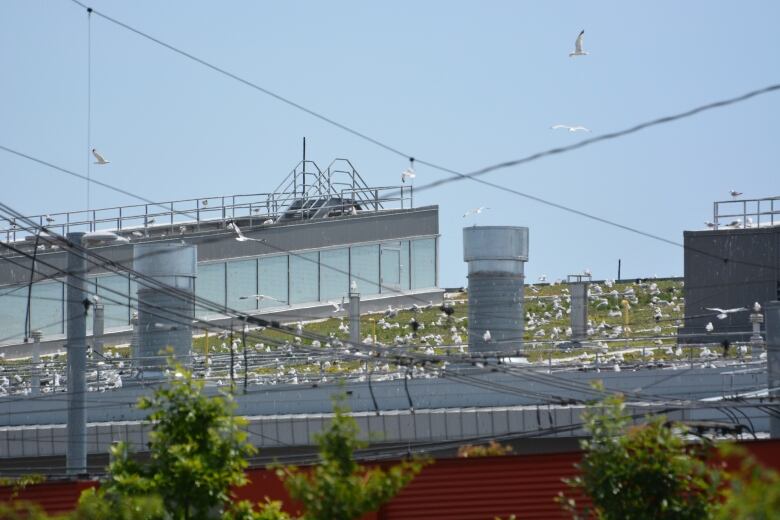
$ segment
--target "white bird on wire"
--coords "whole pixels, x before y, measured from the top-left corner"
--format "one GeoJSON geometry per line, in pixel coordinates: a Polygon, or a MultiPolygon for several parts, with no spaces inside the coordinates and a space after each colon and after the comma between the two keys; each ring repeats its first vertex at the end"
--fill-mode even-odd
{"type": "Polygon", "coordinates": [[[96,160],[93,164],[101,165],[105,165],[110,163],[110,161],[105,160],[105,159],[94,147],[91,151],[96,160]]]}
{"type": "Polygon", "coordinates": [[[715,308],[704,308],[707,310],[712,311],[718,313],[716,317],[721,320],[726,319],[728,315],[733,313],[747,311],[748,309],[744,307],[728,309],[722,309],[717,307],[715,308]]]}
{"type": "Polygon", "coordinates": [[[705,330],[709,333],[713,331],[714,329],[712,322],[708,322],[705,327],[705,330]]]}
{"type": "Polygon", "coordinates": [[[401,181],[405,183],[407,179],[415,179],[416,175],[414,168],[414,158],[409,158],[410,163],[409,167],[404,170],[401,174],[401,181]]]}
{"type": "Polygon", "coordinates": [[[569,57],[572,57],[588,55],[589,53],[583,50],[584,30],[582,30],[579,34],[575,42],[575,48],[574,52],[569,53],[569,57]]]}
{"type": "Polygon", "coordinates": [[[591,132],[591,130],[586,127],[580,125],[574,126],[562,124],[557,124],[550,127],[552,130],[565,129],[570,133],[583,132],[591,132]]]}
{"type": "Polygon", "coordinates": [[[231,229],[237,234],[236,240],[241,242],[248,241],[265,242],[265,239],[258,239],[245,236],[235,222],[230,222],[227,227],[231,229]]]}
{"type": "Polygon", "coordinates": [[[744,193],[740,192],[739,192],[735,190],[730,190],[730,192],[729,192],[732,197],[733,198],[735,199],[744,193]]]}
{"type": "Polygon", "coordinates": [[[474,208],[469,210],[465,213],[463,214],[463,218],[465,218],[472,215],[476,215],[481,214],[483,211],[491,209],[487,207],[477,207],[479,208],[474,208]]]}

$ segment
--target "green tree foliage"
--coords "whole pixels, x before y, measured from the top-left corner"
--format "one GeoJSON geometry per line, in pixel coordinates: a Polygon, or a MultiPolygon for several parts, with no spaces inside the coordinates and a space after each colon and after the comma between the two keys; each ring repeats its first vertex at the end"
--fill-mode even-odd
{"type": "MultiPolygon", "coordinates": [[[[156,496],[160,498],[167,519],[202,519],[218,517],[230,501],[230,487],[243,485],[246,481],[247,458],[256,452],[246,439],[246,434],[241,428],[245,423],[245,419],[233,416],[234,404],[230,395],[206,396],[203,392],[203,382],[193,379],[192,374],[180,366],[172,365],[169,383],[155,390],[152,397],[139,399],[139,408],[150,410],[148,418],[153,424],[150,440],[149,461],[139,462],[129,456],[126,445],[120,444],[113,448],[113,461],[109,469],[110,478],[101,489],[102,502],[110,503],[133,498],[156,496]]],[[[155,504],[135,501],[131,506],[149,511],[153,510],[155,504]]],[[[92,502],[88,500],[86,504],[94,506],[97,513],[101,510],[92,502]]]]}
{"type": "Polygon", "coordinates": [[[320,461],[312,470],[302,470],[295,467],[277,467],[277,474],[283,481],[292,498],[302,504],[304,513],[300,520],[348,520],[360,518],[365,514],[376,510],[394,496],[420,472],[425,462],[420,460],[404,461],[385,470],[377,467],[369,468],[359,465],[354,458],[354,451],[366,445],[358,439],[358,426],[343,404],[343,397],[334,401],[334,416],[328,428],[317,437],[320,461]]]}
{"type": "Polygon", "coordinates": [[[718,506],[721,471],[707,463],[708,446],[688,448],[680,434],[666,424],[663,417],[650,418],[642,426],[630,426],[630,418],[624,413],[624,403],[621,396],[612,396],[589,408],[584,415],[585,428],[592,438],[581,443],[585,454],[579,466],[580,475],[567,481],[569,485],[587,495],[593,503],[592,508],[578,508],[576,502],[562,494],[558,501],[576,518],[596,518],[611,520],[677,519],[681,520],[710,518],[718,506]]]}
{"type": "Polygon", "coordinates": [[[780,474],[776,471],[761,465],[742,448],[730,445],[721,450],[724,456],[732,460],[739,458],[742,462],[737,470],[729,473],[730,486],[725,490],[725,501],[715,516],[716,520],[771,520],[780,518],[780,474]]]}

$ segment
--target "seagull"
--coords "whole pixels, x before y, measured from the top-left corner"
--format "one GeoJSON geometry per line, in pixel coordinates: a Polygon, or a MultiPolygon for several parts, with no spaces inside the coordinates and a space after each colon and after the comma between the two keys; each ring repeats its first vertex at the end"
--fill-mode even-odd
{"type": "Polygon", "coordinates": [[[255,299],[256,301],[271,300],[276,301],[282,303],[286,303],[282,301],[273,297],[261,294],[256,294],[254,295],[240,296],[239,299],[242,300],[255,299]]]}
{"type": "Polygon", "coordinates": [[[704,224],[709,228],[713,228],[715,227],[715,223],[709,221],[705,221],[704,224]]]}
{"type": "Polygon", "coordinates": [[[259,239],[247,237],[243,234],[239,227],[233,222],[228,223],[228,228],[232,229],[237,234],[236,240],[240,242],[247,241],[265,242],[265,239],[259,239]]]}
{"type": "Polygon", "coordinates": [[[333,313],[343,312],[344,311],[343,304],[340,304],[336,302],[330,302],[333,308],[333,313]]]}
{"type": "Polygon", "coordinates": [[[740,192],[739,192],[735,190],[732,190],[729,192],[732,197],[732,198],[736,199],[737,198],[744,193],[740,192]]]}
{"type": "Polygon", "coordinates": [[[51,223],[55,222],[55,219],[49,215],[47,215],[49,214],[45,215],[45,219],[47,223],[51,224],[51,223]]]}
{"type": "Polygon", "coordinates": [[[91,151],[96,160],[93,164],[101,165],[105,165],[110,163],[110,161],[105,160],[105,159],[94,147],[91,151]]]}
{"type": "Polygon", "coordinates": [[[592,276],[592,272],[590,268],[586,268],[583,270],[583,274],[586,276],[592,276]]]}
{"type": "Polygon", "coordinates": [[[708,322],[706,326],[705,325],[705,330],[709,333],[713,331],[714,329],[712,322],[708,322]]]}
{"type": "Polygon", "coordinates": [[[203,199],[201,202],[202,206],[208,206],[208,199],[203,199]]]}
{"type": "Polygon", "coordinates": [[[410,167],[405,169],[401,174],[401,180],[404,184],[406,181],[406,179],[412,179],[416,178],[416,174],[414,169],[410,166],[410,167]]]}
{"type": "Polygon", "coordinates": [[[582,47],[584,36],[584,29],[579,34],[575,42],[575,49],[573,53],[569,53],[569,57],[572,57],[588,55],[590,53],[583,51],[582,47]]]}
{"type": "Polygon", "coordinates": [[[755,302],[753,306],[753,310],[755,313],[759,313],[760,312],[762,307],[761,306],[758,302],[755,302]]]}
{"type": "Polygon", "coordinates": [[[465,218],[471,215],[477,215],[481,213],[486,210],[487,210],[491,209],[487,207],[477,207],[479,208],[475,208],[468,210],[465,214],[464,212],[463,218],[465,218]]]}
{"type": "Polygon", "coordinates": [[[492,341],[492,337],[490,331],[488,330],[486,330],[483,335],[483,341],[487,342],[491,342],[492,341]]]}
{"type": "Polygon", "coordinates": [[[357,283],[355,280],[352,280],[350,284],[350,291],[354,293],[355,292],[357,292],[358,288],[357,283]]]}
{"type": "Polygon", "coordinates": [[[142,232],[138,231],[134,231],[130,234],[135,237],[142,237],[145,235],[142,232]]]}
{"type": "Polygon", "coordinates": [[[569,130],[567,131],[571,133],[582,132],[591,132],[591,130],[586,127],[580,125],[576,126],[572,126],[563,124],[557,124],[550,127],[552,130],[563,129],[569,130]]]}
{"type": "Polygon", "coordinates": [[[712,311],[718,313],[716,317],[721,320],[725,319],[728,314],[745,311],[749,310],[743,306],[739,308],[726,309],[716,308],[704,308],[707,310],[712,311]]]}

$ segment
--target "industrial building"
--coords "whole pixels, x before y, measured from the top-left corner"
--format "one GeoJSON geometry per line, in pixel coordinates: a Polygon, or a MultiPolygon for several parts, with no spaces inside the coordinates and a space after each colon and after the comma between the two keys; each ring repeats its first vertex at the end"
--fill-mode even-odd
{"type": "Polygon", "coordinates": [[[684,232],[685,323],[679,334],[680,342],[697,342],[705,339],[721,341],[748,340],[753,329],[750,310],[757,301],[763,307],[769,302],[780,299],[780,196],[767,198],[718,201],[714,203],[713,218],[706,230],[684,232]],[[731,312],[720,320],[713,308],[728,309],[746,309],[740,312],[731,312]],[[707,333],[705,328],[709,322],[713,324],[713,332],[707,333]]]}
{"type": "MultiPolygon", "coordinates": [[[[133,248],[139,244],[184,244],[197,246],[197,269],[194,286],[196,296],[232,309],[263,316],[277,316],[287,321],[331,315],[332,304],[345,302],[353,280],[367,310],[391,304],[441,300],[437,270],[438,206],[414,207],[412,186],[369,187],[348,160],[338,159],[322,170],[312,161],[302,160],[274,191],[268,193],[222,196],[33,216],[32,220],[58,234],[85,232],[97,239],[89,249],[122,265],[133,266],[133,248]]],[[[0,218],[0,239],[15,249],[0,249],[0,344],[21,344],[34,329],[43,332],[44,351],[60,347],[65,334],[66,256],[48,237],[18,221],[0,218]]],[[[136,303],[138,284],[132,275],[117,274],[95,262],[88,264],[89,293],[99,296],[104,306],[105,334],[113,342],[130,342],[132,316],[138,311],[136,303]]],[[[219,309],[195,305],[196,318],[215,323],[226,317],[219,309]]],[[[87,321],[89,335],[93,323],[87,321]]]]}

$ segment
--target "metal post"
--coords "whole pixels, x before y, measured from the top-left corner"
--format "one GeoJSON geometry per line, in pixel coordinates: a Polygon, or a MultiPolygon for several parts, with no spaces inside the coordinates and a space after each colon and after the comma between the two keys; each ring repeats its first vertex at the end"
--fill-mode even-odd
{"type": "Polygon", "coordinates": [[[104,334],[104,305],[96,296],[93,305],[93,351],[101,355],[103,354],[104,334]]]}
{"type": "MultiPolygon", "coordinates": [[[[73,475],[83,474],[87,472],[86,449],[86,347],[86,318],[87,312],[86,271],[86,257],[78,250],[72,249],[68,251],[67,292],[67,342],[68,394],[66,465],[67,473],[73,475]]],[[[74,232],[67,235],[67,240],[80,248],[84,232],[74,232]]]]}
{"type": "Polygon", "coordinates": [[[349,296],[349,317],[350,341],[354,344],[359,344],[361,340],[360,325],[360,293],[350,291],[349,296]]]}
{"type": "Polygon", "coordinates": [[[759,360],[763,339],[760,332],[761,324],[764,320],[763,315],[759,312],[749,314],[749,318],[753,328],[752,334],[750,339],[751,345],[751,359],[755,361],[759,360]]]}
{"type": "MultiPolygon", "coordinates": [[[[771,406],[777,411],[779,407],[778,402],[780,399],[780,301],[773,301],[767,303],[765,307],[765,315],[766,323],[765,328],[766,338],[768,389],[768,395],[771,406]]],[[[775,412],[770,415],[770,436],[774,439],[780,438],[780,419],[775,412]]]]}
{"type": "Polygon", "coordinates": [[[32,350],[32,358],[33,370],[31,380],[31,394],[36,395],[40,393],[40,373],[41,369],[40,364],[40,343],[42,336],[42,331],[36,330],[31,333],[33,341],[32,350]]]}

